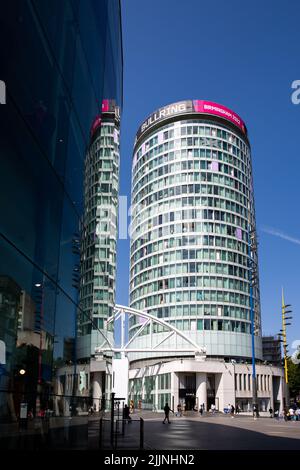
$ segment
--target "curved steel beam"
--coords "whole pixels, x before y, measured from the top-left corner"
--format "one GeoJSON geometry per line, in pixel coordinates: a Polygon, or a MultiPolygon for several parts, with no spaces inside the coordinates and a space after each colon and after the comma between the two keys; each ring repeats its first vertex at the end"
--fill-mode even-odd
{"type": "MultiPolygon", "coordinates": [[[[163,320],[158,318],[155,316],[143,311],[129,307],[115,304],[115,309],[118,311],[122,310],[127,313],[147,319],[152,320],[152,321],[161,325],[172,331],[192,345],[196,351],[202,352],[206,352],[206,348],[200,346],[186,335],[183,332],[167,322],[163,320]]],[[[155,351],[155,348],[152,349],[155,351]]],[[[174,350],[175,351],[178,349],[174,350]]]]}

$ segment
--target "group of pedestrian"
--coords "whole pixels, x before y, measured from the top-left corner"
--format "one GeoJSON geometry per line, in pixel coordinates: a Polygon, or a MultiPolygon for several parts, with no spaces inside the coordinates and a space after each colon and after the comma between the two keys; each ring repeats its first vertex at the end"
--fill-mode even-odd
{"type": "MultiPolygon", "coordinates": [[[[289,420],[296,421],[300,421],[300,408],[296,406],[291,406],[290,409],[284,409],[280,414],[278,410],[274,412],[272,408],[269,409],[269,414],[272,419],[274,415],[278,419],[282,418],[286,421],[289,420]]],[[[169,416],[171,411],[173,414],[174,412],[169,406],[167,402],[164,408],[164,412],[165,416],[163,422],[164,425],[167,422],[169,425],[171,422],[169,416]]],[[[234,418],[234,414],[239,414],[241,410],[238,404],[235,408],[235,406],[229,404],[227,408],[227,413],[230,413],[231,418],[234,418]]],[[[177,407],[177,411],[176,416],[181,417],[182,415],[182,406],[180,402],[177,407]]],[[[253,407],[253,416],[255,420],[258,416],[258,408],[255,404],[253,407]]],[[[205,410],[204,402],[199,408],[199,412],[202,417],[205,410]]],[[[212,404],[210,410],[214,415],[216,410],[216,406],[212,404]]],[[[127,406],[128,410],[128,416],[129,414],[129,409],[127,406]]]]}
{"type": "MultiPolygon", "coordinates": [[[[169,418],[170,412],[174,413],[174,411],[169,407],[168,403],[166,403],[164,409],[165,417],[163,421],[163,424],[167,423],[166,422],[170,423],[170,419],[169,418]]],[[[182,417],[185,411],[185,404],[178,403],[177,408],[177,410],[175,414],[178,417],[182,417]]],[[[204,403],[200,405],[199,410],[200,415],[202,416],[205,410],[205,405],[204,403]]],[[[195,408],[194,411],[197,411],[195,408]]]]}
{"type": "Polygon", "coordinates": [[[300,408],[295,404],[290,406],[290,408],[286,408],[281,411],[277,410],[275,411],[274,415],[277,420],[292,421],[300,421],[300,408]]]}
{"type": "Polygon", "coordinates": [[[300,419],[300,408],[291,406],[288,410],[286,414],[287,418],[287,420],[295,421],[299,421],[300,419]]]}

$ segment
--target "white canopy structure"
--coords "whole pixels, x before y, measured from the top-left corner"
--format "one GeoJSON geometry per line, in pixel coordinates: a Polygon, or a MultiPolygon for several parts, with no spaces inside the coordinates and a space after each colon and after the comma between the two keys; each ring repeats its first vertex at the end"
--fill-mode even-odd
{"type": "Polygon", "coordinates": [[[111,345],[107,339],[99,347],[95,348],[95,354],[102,354],[107,351],[119,353],[122,355],[127,355],[128,353],[147,352],[163,353],[170,352],[187,353],[192,353],[198,356],[204,356],[206,353],[206,348],[200,346],[190,338],[182,331],[178,329],[173,325],[146,312],[121,305],[115,305],[113,315],[107,319],[107,325],[121,319],[121,346],[116,348],[111,345]],[[144,321],[131,338],[126,343],[126,315],[135,316],[144,319],[144,321]],[[131,347],[134,340],[139,337],[147,326],[149,325],[150,337],[150,348],[141,348],[131,347]],[[154,324],[157,324],[163,327],[163,332],[167,333],[164,338],[157,342],[155,342],[154,335],[154,324]],[[172,337],[173,339],[172,344],[174,344],[174,348],[164,347],[164,344],[172,337]],[[177,347],[177,338],[181,337],[181,345],[183,342],[186,346],[177,347]]]}

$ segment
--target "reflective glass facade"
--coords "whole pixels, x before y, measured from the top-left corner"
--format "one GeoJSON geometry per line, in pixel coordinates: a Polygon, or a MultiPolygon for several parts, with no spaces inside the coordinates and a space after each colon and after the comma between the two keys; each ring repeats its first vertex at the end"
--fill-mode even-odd
{"type": "MultiPolygon", "coordinates": [[[[79,305],[81,237],[84,220],[84,181],[87,155],[91,142],[90,130],[96,116],[101,115],[103,99],[113,100],[119,108],[122,104],[122,45],[120,15],[120,5],[118,0],[12,1],[1,2],[0,37],[0,77],[6,84],[6,104],[0,106],[0,319],[0,422],[16,422],[20,416],[20,403],[26,402],[27,410],[34,415],[47,408],[57,416],[63,415],[68,408],[62,403],[65,395],[81,396],[88,396],[89,384],[84,378],[84,373],[76,371],[76,315],[85,313],[79,305]],[[56,370],[67,365],[71,368],[64,378],[65,388],[59,391],[52,385],[56,370]]],[[[108,136],[110,127],[108,122],[104,127],[108,136]]]]}
{"type": "Polygon", "coordinates": [[[81,232],[81,249],[80,304],[78,324],[77,358],[88,358],[95,353],[95,347],[99,346],[104,342],[106,337],[113,343],[113,332],[105,331],[105,320],[113,314],[113,307],[115,303],[117,224],[119,181],[119,162],[120,120],[119,107],[105,99],[101,108],[106,111],[95,119],[91,132],[91,141],[85,161],[84,192],[84,216],[81,232]]]}
{"type": "MultiPolygon", "coordinates": [[[[200,345],[207,348],[207,355],[251,358],[251,332],[249,266],[249,228],[255,229],[255,216],[250,148],[245,127],[239,126],[220,116],[197,112],[191,106],[188,114],[183,110],[184,104],[174,104],[156,112],[140,127],[134,151],[132,173],[132,217],[130,301],[131,307],[143,310],[169,322],[186,333],[200,345]]],[[[254,288],[255,332],[257,357],[261,357],[259,285],[258,281],[254,288]]],[[[135,344],[144,347],[149,346],[147,334],[150,328],[144,330],[143,335],[135,340],[135,344]]],[[[134,334],[139,326],[133,316],[130,320],[130,335],[134,334]]],[[[257,268],[257,258],[255,253],[253,261],[257,268]]],[[[214,105],[217,112],[224,109],[214,105]]]]}

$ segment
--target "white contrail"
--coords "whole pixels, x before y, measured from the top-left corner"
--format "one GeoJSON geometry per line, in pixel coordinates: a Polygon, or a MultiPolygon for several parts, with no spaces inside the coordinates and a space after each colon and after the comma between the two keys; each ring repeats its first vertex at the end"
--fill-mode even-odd
{"type": "Polygon", "coordinates": [[[270,227],[265,227],[265,226],[260,229],[264,232],[278,237],[296,244],[300,245],[300,239],[293,237],[281,231],[270,227]]]}

